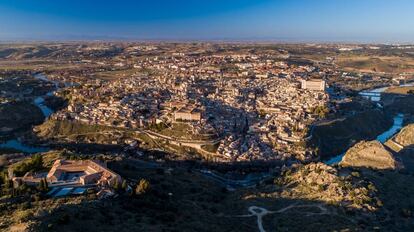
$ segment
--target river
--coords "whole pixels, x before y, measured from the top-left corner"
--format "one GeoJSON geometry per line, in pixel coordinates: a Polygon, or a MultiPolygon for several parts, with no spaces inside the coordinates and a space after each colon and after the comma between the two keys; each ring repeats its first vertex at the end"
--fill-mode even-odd
{"type": "MultiPolygon", "coordinates": [[[[394,135],[403,127],[403,122],[404,116],[403,114],[399,114],[393,118],[393,120],[394,122],[392,127],[378,136],[377,136],[376,140],[382,143],[384,143],[394,135]]],[[[332,165],[340,162],[345,154],[346,153],[341,153],[341,154],[334,157],[324,162],[325,163],[329,165],[332,165]]]]}
{"type": "MultiPolygon", "coordinates": [[[[34,75],[34,78],[42,81],[55,83],[54,84],[56,88],[52,91],[43,96],[36,97],[33,102],[42,112],[45,118],[47,119],[54,111],[50,108],[45,105],[45,101],[44,97],[48,96],[52,96],[59,88],[59,83],[55,81],[51,81],[43,74],[39,73],[34,75]]],[[[0,144],[0,148],[3,148],[17,150],[26,153],[32,153],[45,152],[51,149],[44,147],[35,147],[27,145],[21,142],[20,140],[16,139],[12,139],[10,140],[9,140],[4,143],[0,144]]]]}
{"type": "MultiPolygon", "coordinates": [[[[398,132],[403,126],[404,115],[402,114],[397,114],[393,119],[393,126],[378,136],[377,136],[376,140],[382,143],[384,143],[398,132]]],[[[380,94],[388,89],[390,87],[381,87],[383,88],[372,89],[374,90],[361,91],[360,95],[368,98],[372,101],[377,102],[381,100],[381,96],[374,95],[376,94],[380,94]]],[[[342,159],[342,158],[345,154],[345,152],[343,153],[323,162],[329,165],[331,165],[339,163],[342,159]]],[[[414,84],[407,84],[405,85],[400,85],[403,86],[411,86],[414,84]]]]}

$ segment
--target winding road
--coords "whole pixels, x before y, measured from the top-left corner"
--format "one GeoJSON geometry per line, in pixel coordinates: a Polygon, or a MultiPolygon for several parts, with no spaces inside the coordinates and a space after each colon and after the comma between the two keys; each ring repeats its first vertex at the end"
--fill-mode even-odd
{"type": "Polygon", "coordinates": [[[295,208],[310,208],[315,207],[321,210],[320,211],[319,213],[315,213],[309,212],[305,215],[307,216],[314,215],[318,215],[329,214],[328,209],[326,209],[323,205],[323,204],[300,205],[296,203],[295,203],[283,208],[276,211],[270,211],[264,208],[256,206],[251,206],[247,209],[250,213],[250,214],[234,216],[237,217],[257,217],[257,223],[259,232],[267,232],[264,230],[263,223],[263,217],[269,214],[284,213],[289,210],[295,208]]]}

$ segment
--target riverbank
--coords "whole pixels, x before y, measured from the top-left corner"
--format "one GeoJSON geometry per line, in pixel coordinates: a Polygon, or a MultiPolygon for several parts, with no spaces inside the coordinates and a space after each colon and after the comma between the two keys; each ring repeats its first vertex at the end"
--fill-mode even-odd
{"type": "MultiPolygon", "coordinates": [[[[395,97],[392,98],[392,104],[386,105],[386,107],[382,110],[387,113],[396,114],[393,119],[393,125],[387,130],[382,133],[374,139],[378,141],[383,144],[389,139],[400,131],[404,124],[404,114],[407,113],[405,110],[400,109],[401,107],[396,108],[392,105],[402,105],[395,102],[395,97]]],[[[413,83],[408,83],[410,84],[405,84],[398,87],[392,86],[384,87],[368,90],[361,91],[358,95],[365,97],[374,102],[384,101],[383,97],[384,98],[383,94],[386,93],[385,100],[387,103],[389,100],[389,95],[393,93],[388,93],[388,89],[403,87],[409,87],[414,85],[413,83]]],[[[345,151],[344,151],[333,157],[323,162],[330,165],[335,164],[340,162],[345,154],[345,151]]],[[[397,98],[401,101],[405,101],[403,100],[407,98],[397,98]]],[[[370,140],[369,138],[364,140],[370,140]]],[[[409,109],[410,107],[407,105],[409,109]]]]}
{"type": "Polygon", "coordinates": [[[368,109],[361,112],[356,112],[354,114],[343,116],[343,118],[334,120],[315,126],[313,130],[313,136],[310,142],[311,146],[318,148],[318,154],[322,160],[326,160],[343,153],[350,147],[357,142],[363,140],[372,140],[392,126],[393,122],[391,117],[384,113],[384,111],[380,109],[368,109]]]}
{"type": "Polygon", "coordinates": [[[29,130],[34,126],[40,124],[51,115],[54,111],[45,105],[45,97],[54,95],[52,94],[59,89],[59,85],[57,82],[49,81],[45,75],[39,73],[32,76],[33,78],[40,81],[48,83],[53,83],[55,89],[46,93],[45,95],[35,97],[33,102],[20,101],[7,103],[0,106],[0,125],[5,124],[1,128],[2,132],[7,132],[8,136],[4,136],[7,140],[0,144],[0,148],[6,151],[20,151],[24,153],[30,153],[45,152],[50,149],[46,147],[36,147],[24,144],[16,137],[14,132],[18,131],[22,132],[25,130],[29,130]]]}
{"type": "Polygon", "coordinates": [[[42,123],[44,119],[42,112],[37,106],[32,103],[28,101],[13,101],[1,104],[0,105],[0,139],[5,140],[11,139],[18,134],[31,129],[32,126],[42,123]]]}
{"type": "MultiPolygon", "coordinates": [[[[403,126],[404,115],[403,114],[399,114],[393,118],[393,125],[388,130],[377,136],[376,140],[383,144],[389,139],[397,133],[403,126]]],[[[331,165],[339,163],[342,159],[345,154],[345,152],[342,153],[324,162],[326,164],[331,165]]]]}

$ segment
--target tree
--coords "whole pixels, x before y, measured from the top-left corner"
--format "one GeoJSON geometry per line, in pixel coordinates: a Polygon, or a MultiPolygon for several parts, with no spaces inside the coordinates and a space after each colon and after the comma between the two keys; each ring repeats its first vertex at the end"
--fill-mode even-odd
{"type": "Polygon", "coordinates": [[[44,183],[45,191],[48,191],[49,190],[48,183],[46,178],[44,178],[44,183]]]}
{"type": "Polygon", "coordinates": [[[38,189],[40,189],[38,190],[43,192],[45,190],[46,186],[45,181],[44,183],[44,179],[41,179],[39,183],[38,189]]]}
{"type": "Polygon", "coordinates": [[[39,191],[44,192],[48,191],[48,183],[46,178],[42,178],[39,183],[38,187],[39,191]]]}
{"type": "Polygon", "coordinates": [[[14,186],[13,185],[13,181],[6,177],[4,179],[4,183],[3,188],[5,193],[8,194],[13,193],[14,186]]]}
{"type": "Polygon", "coordinates": [[[6,165],[7,165],[8,161],[6,155],[1,155],[0,158],[0,167],[2,167],[6,165]]]}
{"type": "Polygon", "coordinates": [[[118,191],[120,189],[120,185],[117,178],[116,180],[115,178],[115,181],[113,185],[113,189],[116,191],[118,191]]]}
{"type": "Polygon", "coordinates": [[[23,162],[16,166],[13,170],[16,176],[22,176],[26,173],[30,171],[35,172],[42,170],[44,168],[43,165],[43,159],[41,155],[37,154],[33,156],[32,157],[28,162],[23,162]]]}
{"type": "Polygon", "coordinates": [[[313,113],[318,115],[321,118],[325,118],[329,112],[329,108],[325,106],[318,106],[314,108],[313,113]]]}
{"type": "Polygon", "coordinates": [[[39,191],[43,191],[45,187],[44,181],[42,178],[39,183],[38,188],[39,191]]]}
{"type": "Polygon", "coordinates": [[[123,180],[122,185],[121,187],[123,191],[126,191],[128,186],[126,180],[123,180]]]}
{"type": "Polygon", "coordinates": [[[149,181],[145,179],[141,179],[138,185],[137,186],[135,191],[136,195],[141,195],[147,193],[150,189],[150,185],[149,181]]]}
{"type": "Polygon", "coordinates": [[[39,170],[43,168],[43,159],[41,155],[37,154],[33,156],[31,161],[31,165],[32,167],[35,171],[39,170]]]}

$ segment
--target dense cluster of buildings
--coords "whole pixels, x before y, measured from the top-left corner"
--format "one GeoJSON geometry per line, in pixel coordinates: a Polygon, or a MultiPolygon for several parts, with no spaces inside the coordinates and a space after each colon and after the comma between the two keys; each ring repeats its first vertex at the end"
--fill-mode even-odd
{"type": "MultiPolygon", "coordinates": [[[[189,135],[209,134],[214,133],[219,140],[216,154],[218,159],[229,160],[279,159],[295,158],[306,159],[311,152],[298,145],[309,137],[308,128],[319,117],[314,112],[315,107],[328,107],[328,96],[325,92],[326,84],[324,80],[325,72],[311,65],[299,65],[278,61],[266,54],[257,55],[241,53],[236,53],[220,55],[188,54],[178,52],[161,56],[150,56],[144,59],[136,60],[132,63],[127,59],[117,62],[139,70],[144,68],[152,71],[148,75],[134,74],[111,81],[101,81],[91,80],[84,84],[70,89],[71,100],[67,109],[58,112],[52,116],[60,120],[75,120],[88,124],[95,124],[143,130],[151,130],[151,125],[162,124],[177,131],[175,124],[187,124],[192,128],[191,132],[185,132],[187,140],[189,135]]],[[[163,134],[162,130],[156,132],[163,134]]]]}

